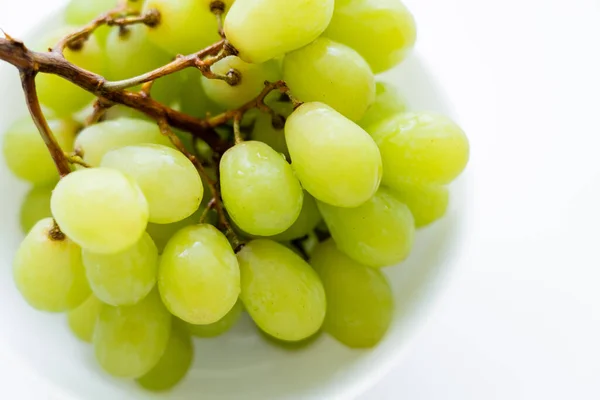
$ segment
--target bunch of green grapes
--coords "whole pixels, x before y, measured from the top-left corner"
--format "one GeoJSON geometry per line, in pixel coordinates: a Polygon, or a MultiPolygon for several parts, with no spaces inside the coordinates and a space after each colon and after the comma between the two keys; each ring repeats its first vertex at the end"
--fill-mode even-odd
{"type": "MultiPolygon", "coordinates": [[[[84,127],[78,124],[94,97],[57,76],[38,75],[38,92],[53,134],[63,151],[76,161],[70,173],[60,178],[35,125],[26,117],[13,124],[4,135],[3,154],[13,175],[34,185],[21,206],[21,223],[25,236],[14,261],[14,281],[26,301],[39,311],[68,313],[68,324],[79,339],[91,343],[100,366],[112,375],[136,380],[144,388],[156,391],[168,390],[184,378],[193,359],[193,342],[225,334],[246,311],[265,337],[288,345],[309,344],[323,331],[351,348],[373,347],[382,340],[391,323],[394,309],[393,293],[382,268],[397,265],[409,257],[417,229],[444,217],[450,200],[448,185],[461,174],[469,159],[469,143],[462,129],[446,116],[410,110],[396,89],[375,76],[401,62],[409,53],[416,39],[415,20],[400,0],[129,0],[127,14],[159,12],[158,24],[102,27],[78,47],[66,49],[66,60],[114,81],[128,79],[163,66],[179,54],[191,54],[220,41],[222,33],[234,51],[223,56],[207,70],[189,69],[155,80],[150,93],[155,100],[197,118],[207,118],[228,110],[245,112],[236,125],[231,121],[217,128],[217,134],[231,146],[216,154],[207,144],[175,131],[186,150],[174,145],[151,118],[125,106],[113,106],[97,123],[84,127]],[[258,109],[247,111],[245,104],[258,97],[266,83],[282,79],[288,91],[270,93],[258,109]]],[[[116,6],[116,0],[71,0],[65,22],[78,27],[116,6]]],[[[54,44],[71,26],[45,36],[40,48],[54,44]]]]}

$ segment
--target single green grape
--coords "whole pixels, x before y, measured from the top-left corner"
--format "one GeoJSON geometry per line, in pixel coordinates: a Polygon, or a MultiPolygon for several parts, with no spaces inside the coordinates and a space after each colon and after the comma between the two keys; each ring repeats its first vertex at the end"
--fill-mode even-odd
{"type": "Polygon", "coordinates": [[[68,312],[68,323],[71,330],[80,340],[90,343],[92,342],[94,332],[99,313],[102,308],[102,302],[97,297],[91,294],[86,301],[76,308],[68,312]]]}
{"type": "MultiPolygon", "coordinates": [[[[123,105],[115,105],[105,111],[104,118],[104,122],[109,121],[123,119],[134,119],[141,120],[152,121],[150,118],[141,112],[123,105]]],[[[86,119],[89,115],[89,113],[84,115],[86,119]]]]}
{"type": "Polygon", "coordinates": [[[383,184],[393,187],[407,180],[439,184],[445,184],[449,183],[459,176],[468,163],[470,149],[468,140],[465,134],[459,126],[447,117],[432,113],[419,112],[399,114],[376,125],[369,132],[376,142],[380,149],[383,162],[383,184]]]}
{"type": "Polygon", "coordinates": [[[190,335],[185,328],[176,323],[173,323],[168,343],[163,355],[158,362],[148,373],[137,379],[137,383],[149,391],[159,392],[171,389],[184,379],[191,366],[194,354],[193,344],[190,335]]]}
{"type": "Polygon", "coordinates": [[[21,206],[20,213],[20,222],[23,233],[28,233],[35,224],[42,219],[51,217],[52,216],[50,208],[50,201],[54,185],[47,186],[41,186],[33,187],[27,194],[21,206]]]}
{"type": "Polygon", "coordinates": [[[126,146],[141,144],[158,144],[168,146],[172,146],[168,138],[162,135],[156,123],[138,119],[124,118],[114,120],[101,122],[90,126],[81,131],[76,140],[74,147],[82,152],[84,161],[92,166],[99,166],[105,154],[111,150],[126,146]]]}
{"type": "Polygon", "coordinates": [[[328,25],[332,17],[334,6],[334,0],[288,0],[284,2],[279,0],[236,0],[225,20],[224,28],[226,36],[235,48],[239,50],[239,56],[247,62],[261,63],[307,45],[321,35],[328,25]]]}
{"type": "Polygon", "coordinates": [[[283,68],[283,77],[294,96],[306,102],[319,102],[327,104],[346,117],[354,121],[360,120],[368,108],[375,100],[375,78],[367,62],[352,48],[327,38],[322,37],[302,48],[287,54],[284,59],[283,68]]]}
{"type": "Polygon", "coordinates": [[[187,328],[192,335],[203,338],[210,338],[219,336],[230,330],[238,321],[242,315],[243,305],[239,299],[234,306],[225,316],[215,323],[204,325],[187,324],[187,328]]]}
{"type": "Polygon", "coordinates": [[[324,35],[334,40],[352,47],[361,54],[370,65],[374,73],[381,73],[393,67],[403,61],[414,45],[416,38],[416,28],[414,18],[401,1],[397,0],[352,0],[348,1],[337,1],[333,17],[324,35]]]}
{"type": "Polygon", "coordinates": [[[150,144],[121,147],[106,153],[101,162],[102,167],[119,170],[135,181],[141,189],[149,205],[149,222],[166,224],[180,221],[188,217],[197,211],[204,194],[203,184],[197,170],[191,161],[179,151],[165,146],[150,144]]]}
{"type": "Polygon", "coordinates": [[[402,202],[408,206],[414,218],[416,227],[423,227],[432,223],[442,218],[446,213],[449,203],[449,192],[447,187],[439,185],[418,183],[406,181],[407,182],[397,182],[394,187],[397,198],[402,202]]]}
{"type": "MultiPolygon", "coordinates": [[[[39,74],[36,78],[37,91],[40,103],[53,110],[57,117],[64,117],[74,113],[83,108],[93,100],[94,96],[70,82],[58,76],[50,74],[39,74]]],[[[105,71],[105,56],[98,42],[97,37],[93,35],[88,38],[80,49],[74,50],[67,47],[64,52],[66,60],[79,67],[103,75],[105,71]]],[[[64,27],[43,36],[43,40],[31,48],[37,51],[44,52],[56,45],[60,39],[77,29],[73,27],[64,27]]]]}
{"type": "Polygon", "coordinates": [[[232,86],[225,81],[217,79],[209,79],[202,76],[202,86],[209,99],[221,106],[230,109],[238,108],[255,98],[263,89],[266,81],[272,82],[280,79],[281,72],[278,63],[272,60],[261,64],[251,64],[244,61],[236,56],[229,56],[214,64],[211,68],[213,73],[224,76],[228,74],[231,70],[235,70],[238,75],[239,82],[232,86]]]}
{"type": "Polygon", "coordinates": [[[148,203],[138,185],[119,171],[105,168],[92,168],[73,172],[60,180],[53,192],[51,200],[51,207],[52,213],[62,231],[76,243],[85,249],[97,253],[118,253],[132,246],[139,241],[145,231],[148,220],[148,203]]]}
{"type": "Polygon", "coordinates": [[[291,102],[279,102],[274,102],[267,104],[277,113],[277,117],[273,118],[270,114],[261,112],[258,113],[254,122],[251,135],[252,140],[263,142],[271,147],[276,151],[286,156],[286,159],[290,159],[289,153],[286,141],[284,128],[286,119],[293,113],[293,106],[291,102]]]}
{"type": "Polygon", "coordinates": [[[90,289],[85,277],[85,273],[81,258],[81,248],[64,236],[61,240],[51,238],[51,231],[55,228],[51,217],[40,221],[30,230],[18,249],[13,263],[14,269],[14,277],[17,288],[28,303],[34,308],[42,311],[57,312],[63,312],[76,308],[85,301],[90,294],[90,289]]]}
{"type": "Polygon", "coordinates": [[[282,233],[269,238],[281,242],[283,242],[303,238],[311,233],[322,220],[322,218],[317,206],[315,199],[308,192],[304,192],[304,198],[302,208],[298,217],[291,227],[282,233]]]}
{"type": "Polygon", "coordinates": [[[135,304],[144,298],[152,289],[156,283],[158,264],[158,252],[156,246],[148,234],[144,233],[141,239],[131,247],[121,252],[113,254],[98,254],[83,249],[82,256],[87,278],[93,293],[104,303],[115,306],[123,306],[135,304]]]}
{"type": "Polygon", "coordinates": [[[226,111],[223,107],[217,104],[212,100],[207,95],[202,84],[202,73],[198,70],[194,68],[190,68],[180,72],[182,81],[182,84],[179,97],[179,106],[182,112],[200,118],[205,118],[209,115],[214,116],[226,111]]]}
{"type": "MultiPolygon", "coordinates": [[[[7,166],[14,175],[36,185],[44,185],[58,181],[59,176],[56,167],[48,150],[40,134],[31,117],[27,116],[17,121],[8,128],[4,136],[3,145],[3,153],[7,166]]],[[[48,124],[62,150],[68,152],[72,151],[77,127],[74,122],[67,120],[49,120],[48,124]]]]}
{"type": "Polygon", "coordinates": [[[255,141],[241,143],[228,150],[223,156],[220,163],[221,192],[225,206],[230,216],[241,229],[253,235],[269,236],[281,233],[290,228],[299,215],[302,208],[303,196],[303,191],[291,167],[282,156],[264,143],[255,141]]]}
{"type": "Polygon", "coordinates": [[[259,328],[258,331],[261,336],[265,341],[274,346],[280,349],[292,352],[301,350],[313,344],[317,339],[321,337],[321,330],[309,337],[300,341],[296,341],[292,342],[280,340],[266,333],[259,328]]]}
{"type": "MultiPolygon", "coordinates": [[[[96,0],[92,1],[88,0],[71,0],[68,4],[65,13],[65,22],[70,25],[75,26],[84,26],[101,15],[116,7],[118,0],[96,0]]],[[[107,26],[101,26],[95,30],[93,34],[97,38],[100,45],[103,46],[109,33],[111,28],[107,26]]],[[[132,3],[131,1],[127,3],[132,3]]]]}
{"type": "Polygon", "coordinates": [[[390,266],[400,262],[407,258],[412,248],[415,230],[413,217],[408,207],[398,199],[394,193],[387,188],[381,187],[371,199],[357,208],[339,208],[323,203],[318,203],[319,209],[330,230],[332,236],[340,249],[352,258],[362,264],[372,267],[379,267],[390,266]]]}
{"type": "Polygon", "coordinates": [[[115,377],[128,378],[138,378],[146,374],[156,366],[165,352],[170,337],[172,317],[162,303],[157,291],[153,290],[140,302],[131,306],[116,307],[108,305],[103,305],[97,321],[93,337],[94,350],[97,361],[104,370],[115,377]]]}
{"type": "Polygon", "coordinates": [[[356,207],[371,198],[379,186],[382,174],[382,165],[380,153],[373,139],[360,127],[327,105],[320,103],[304,103],[286,120],[285,135],[292,161],[292,166],[304,188],[318,200],[339,207],[356,207]]]}
{"type": "Polygon", "coordinates": [[[112,80],[118,80],[130,78],[149,72],[170,62],[173,57],[168,53],[157,47],[148,40],[147,33],[149,28],[144,25],[133,25],[124,30],[118,29],[113,29],[109,34],[106,40],[106,53],[111,55],[107,59],[107,74],[106,78],[112,80]]]}
{"type": "Polygon", "coordinates": [[[392,319],[393,307],[393,299],[390,286],[386,278],[381,271],[363,265],[353,260],[337,249],[335,242],[330,239],[318,245],[311,259],[311,264],[321,278],[327,297],[327,311],[323,329],[345,345],[354,348],[368,348],[373,347],[379,343],[389,328],[392,319]]]}
{"type": "Polygon", "coordinates": [[[314,270],[300,257],[288,248],[271,240],[260,239],[250,242],[237,255],[240,267],[242,288],[240,297],[246,309],[256,324],[264,331],[275,338],[286,341],[299,341],[310,337],[319,330],[324,320],[326,308],[326,300],[323,286],[314,270]]]}
{"type": "Polygon", "coordinates": [[[225,316],[233,307],[238,298],[240,290],[240,274],[237,260],[229,242],[225,236],[212,225],[203,224],[186,227],[173,236],[167,245],[160,260],[158,280],[158,286],[164,303],[172,314],[189,323],[196,324],[210,324],[216,322],[225,316]]]}
{"type": "MultiPolygon", "coordinates": [[[[211,11],[212,0],[146,0],[143,7],[144,12],[153,9],[158,10],[162,18],[158,25],[148,30],[148,38],[158,46],[172,54],[191,54],[219,41],[218,26],[216,17],[211,11]]],[[[234,0],[223,0],[226,13],[234,0]]]]}
{"type": "Polygon", "coordinates": [[[376,96],[375,101],[367,110],[367,111],[358,123],[360,126],[368,132],[370,127],[383,121],[388,118],[406,111],[406,104],[403,98],[399,94],[396,88],[387,83],[381,82],[376,82],[376,96]]]}

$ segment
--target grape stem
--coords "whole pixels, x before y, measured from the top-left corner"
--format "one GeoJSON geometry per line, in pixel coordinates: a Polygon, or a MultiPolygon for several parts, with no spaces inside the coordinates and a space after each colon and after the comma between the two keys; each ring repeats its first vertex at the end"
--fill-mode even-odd
{"type": "Polygon", "coordinates": [[[94,124],[100,121],[103,117],[108,109],[109,109],[115,104],[110,102],[109,102],[102,98],[98,98],[94,103],[93,107],[93,111],[91,115],[87,118],[85,122],[85,126],[89,126],[94,124]]]}

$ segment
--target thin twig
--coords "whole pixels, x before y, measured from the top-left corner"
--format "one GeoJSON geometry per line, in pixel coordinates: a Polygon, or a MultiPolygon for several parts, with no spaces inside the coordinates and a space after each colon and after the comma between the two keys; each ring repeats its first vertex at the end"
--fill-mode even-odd
{"type": "Polygon", "coordinates": [[[92,168],[92,166],[85,162],[80,155],[76,153],[70,154],[65,152],[65,156],[69,162],[69,163],[82,166],[82,167],[87,168],[92,168]]]}
{"type": "Polygon", "coordinates": [[[114,103],[109,102],[102,98],[98,98],[94,103],[93,107],[93,111],[91,115],[85,120],[85,126],[89,126],[94,124],[100,121],[105,115],[107,110],[114,106],[114,103]]]}

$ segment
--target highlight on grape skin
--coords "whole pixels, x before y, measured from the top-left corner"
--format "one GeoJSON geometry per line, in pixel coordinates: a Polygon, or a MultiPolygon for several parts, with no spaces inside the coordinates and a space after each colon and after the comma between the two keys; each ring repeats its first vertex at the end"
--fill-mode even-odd
{"type": "Polygon", "coordinates": [[[417,36],[415,20],[401,0],[70,0],[65,12],[65,24],[22,46],[10,37],[0,39],[0,59],[18,66],[31,115],[17,117],[3,135],[2,156],[12,175],[30,185],[18,215],[24,238],[12,262],[14,283],[26,303],[40,312],[61,313],[74,339],[90,347],[104,373],[136,383],[131,390],[167,391],[186,382],[193,368],[210,369],[212,364],[194,349],[199,342],[221,345],[230,339],[265,340],[277,348],[296,349],[285,357],[294,357],[330,336],[348,348],[372,349],[382,342],[399,314],[387,268],[403,268],[422,229],[436,229],[436,222],[452,212],[453,183],[466,168],[471,153],[467,136],[455,121],[434,111],[414,109],[403,91],[382,74],[409,58],[417,36]],[[252,320],[253,330],[239,322],[252,320]]]}

